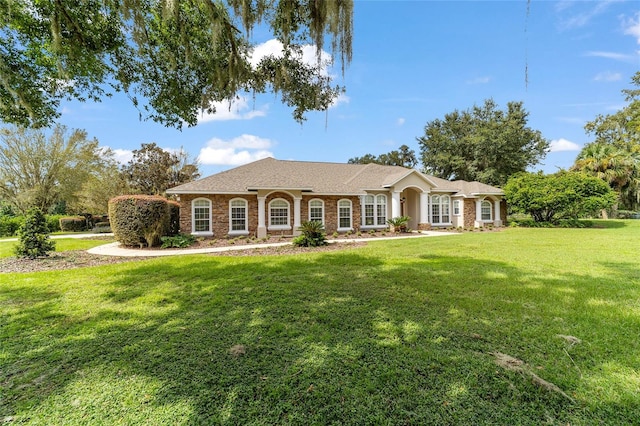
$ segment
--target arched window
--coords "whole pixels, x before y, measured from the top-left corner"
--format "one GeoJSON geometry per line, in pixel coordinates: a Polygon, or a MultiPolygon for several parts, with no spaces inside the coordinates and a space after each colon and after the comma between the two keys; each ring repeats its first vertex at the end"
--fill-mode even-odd
{"type": "Polygon", "coordinates": [[[376,225],[381,226],[386,226],[387,216],[387,199],[386,195],[380,194],[376,196],[376,225]]]}
{"type": "Polygon", "coordinates": [[[386,206],[387,199],[385,195],[381,194],[376,196],[372,195],[367,195],[363,197],[363,211],[362,215],[363,221],[362,225],[366,227],[369,226],[386,226],[387,214],[387,204],[386,206]]]}
{"type": "Polygon", "coordinates": [[[319,222],[324,224],[324,202],[319,199],[313,199],[309,201],[309,221],[314,221],[319,222]]]}
{"type": "Polygon", "coordinates": [[[212,230],[211,201],[208,199],[201,198],[193,200],[192,204],[192,234],[212,235],[212,230]]]}
{"type": "Polygon", "coordinates": [[[440,196],[438,195],[433,195],[431,198],[431,214],[432,218],[431,222],[432,224],[436,224],[440,223],[440,196]]]}
{"type": "Polygon", "coordinates": [[[350,200],[343,199],[338,202],[338,230],[348,230],[352,229],[352,204],[350,200]]]}
{"type": "Polygon", "coordinates": [[[289,202],[280,198],[272,200],[269,204],[269,229],[290,229],[289,220],[289,202]]]}
{"type": "Polygon", "coordinates": [[[433,195],[431,198],[431,224],[446,224],[451,223],[450,210],[450,197],[447,195],[433,195]]]}
{"type": "Polygon", "coordinates": [[[491,202],[486,200],[483,200],[481,204],[481,220],[484,221],[491,221],[492,219],[492,215],[491,202]]]}
{"type": "Polygon", "coordinates": [[[237,198],[231,200],[229,204],[229,234],[248,234],[248,220],[247,222],[248,212],[247,201],[241,198],[237,198]]]}

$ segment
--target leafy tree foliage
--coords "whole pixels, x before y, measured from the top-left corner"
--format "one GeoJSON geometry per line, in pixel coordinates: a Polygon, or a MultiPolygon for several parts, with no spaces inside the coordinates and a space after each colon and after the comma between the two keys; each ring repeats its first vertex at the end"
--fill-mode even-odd
{"type": "Polygon", "coordinates": [[[632,79],[632,83],[639,88],[622,90],[629,104],[614,114],[608,115],[598,115],[593,121],[586,124],[585,129],[588,134],[593,134],[596,140],[584,146],[576,159],[572,169],[583,171],[606,181],[619,195],[619,202],[628,209],[636,209],[640,204],[640,71],[632,79]]]}
{"type": "Polygon", "coordinates": [[[436,119],[426,124],[424,136],[417,138],[420,145],[422,163],[426,172],[445,179],[458,179],[481,182],[499,186],[504,185],[510,176],[538,163],[545,156],[550,143],[542,137],[541,133],[527,126],[528,115],[521,102],[508,102],[506,111],[499,110],[495,102],[490,98],[481,106],[476,106],[466,111],[455,111],[445,115],[444,120],[436,119]]]}
{"type": "Polygon", "coordinates": [[[8,1],[0,1],[0,119],[9,123],[35,127],[49,125],[58,117],[61,99],[98,100],[108,94],[108,84],[116,91],[125,90],[142,116],[170,126],[195,125],[200,111],[215,113],[214,102],[232,98],[242,91],[261,93],[269,91],[280,92],[283,102],[294,108],[293,117],[300,122],[308,110],[326,110],[343,89],[331,86],[331,78],[321,69],[320,54],[326,36],[330,37],[333,56],[340,58],[343,68],[351,60],[352,0],[327,1],[305,0],[269,1],[263,0],[158,0],[8,1]],[[284,55],[264,57],[257,65],[251,65],[250,31],[258,24],[265,24],[284,45],[284,55]],[[318,49],[318,65],[304,64],[300,52],[303,44],[314,44],[318,49]]]}
{"type": "Polygon", "coordinates": [[[559,218],[571,218],[576,219],[583,216],[593,214],[599,210],[608,208],[614,203],[616,198],[615,194],[603,180],[582,173],[562,171],[554,174],[545,175],[541,173],[522,173],[512,176],[504,187],[507,203],[514,212],[530,214],[536,222],[551,222],[559,218]]]}
{"type": "Polygon", "coordinates": [[[188,154],[183,150],[177,153],[165,151],[154,143],[142,144],[141,148],[133,151],[133,159],[123,168],[123,172],[131,189],[135,192],[148,195],[160,195],[165,193],[166,189],[197,179],[200,175],[197,162],[190,160],[188,154]]]}
{"type": "Polygon", "coordinates": [[[16,256],[34,259],[38,257],[48,256],[48,253],[55,250],[55,242],[49,239],[49,230],[48,230],[45,217],[41,210],[37,208],[29,209],[24,223],[20,228],[18,232],[18,243],[15,248],[16,256]]]}
{"type": "Polygon", "coordinates": [[[68,205],[77,205],[78,198],[77,193],[89,177],[99,172],[109,165],[110,153],[99,147],[97,139],[89,140],[84,130],[74,130],[68,136],[66,127],[60,125],[53,128],[48,137],[42,129],[8,128],[0,130],[0,198],[11,204],[16,211],[24,213],[34,206],[45,212],[63,200],[68,205]]]}
{"type": "Polygon", "coordinates": [[[410,168],[414,168],[418,162],[416,158],[415,151],[411,149],[406,145],[401,145],[398,150],[393,150],[388,153],[379,155],[377,157],[371,154],[366,154],[361,157],[355,157],[348,160],[348,163],[353,164],[363,164],[374,163],[383,165],[400,166],[410,168]]]}

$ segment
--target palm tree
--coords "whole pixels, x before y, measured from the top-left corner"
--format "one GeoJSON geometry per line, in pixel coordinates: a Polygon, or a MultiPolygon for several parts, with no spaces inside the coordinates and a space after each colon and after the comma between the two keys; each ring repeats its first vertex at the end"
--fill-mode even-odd
{"type": "MultiPolygon", "coordinates": [[[[640,156],[636,153],[621,149],[613,145],[602,142],[593,142],[584,146],[577,157],[571,170],[584,172],[597,177],[607,182],[618,195],[619,202],[630,207],[638,203],[640,194],[640,156]]],[[[617,204],[613,206],[613,214],[617,211],[617,204]]]]}

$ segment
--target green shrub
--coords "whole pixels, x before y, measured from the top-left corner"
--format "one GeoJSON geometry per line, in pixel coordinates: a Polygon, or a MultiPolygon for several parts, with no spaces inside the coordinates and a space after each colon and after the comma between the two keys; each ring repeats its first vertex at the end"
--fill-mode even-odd
{"type": "Polygon", "coordinates": [[[388,223],[391,227],[393,232],[399,233],[400,232],[407,232],[408,228],[408,223],[411,218],[408,216],[398,216],[400,217],[395,217],[387,220],[387,225],[388,223]]]}
{"type": "Polygon", "coordinates": [[[170,210],[168,200],[158,196],[134,195],[123,195],[109,200],[109,215],[111,228],[117,241],[126,246],[146,246],[153,247],[161,245],[161,236],[168,235],[170,227],[170,210]]]}
{"type": "Polygon", "coordinates": [[[299,229],[303,234],[293,239],[293,245],[301,247],[315,247],[327,245],[326,235],[324,230],[324,226],[321,222],[315,221],[303,221],[299,229]]]}
{"type": "Polygon", "coordinates": [[[81,232],[87,230],[87,221],[85,217],[81,216],[64,216],[59,219],[59,227],[62,232],[81,232]]]}
{"type": "Polygon", "coordinates": [[[6,237],[15,236],[19,228],[24,224],[25,220],[25,216],[8,216],[4,215],[0,217],[0,237],[6,237]]]}
{"type": "Polygon", "coordinates": [[[45,215],[46,220],[48,229],[51,233],[55,232],[59,232],[61,230],[59,220],[66,215],[45,215]]]}
{"type": "Polygon", "coordinates": [[[165,236],[161,237],[162,244],[160,248],[183,248],[188,247],[195,243],[196,237],[192,235],[188,234],[178,234],[173,236],[165,236]]]}
{"type": "Polygon", "coordinates": [[[34,259],[38,257],[47,256],[49,252],[55,250],[55,243],[49,239],[49,232],[44,214],[38,209],[31,209],[27,214],[24,223],[18,231],[19,241],[15,248],[15,252],[16,256],[34,259]]]}
{"type": "Polygon", "coordinates": [[[169,213],[169,226],[168,235],[172,236],[180,234],[180,205],[178,202],[170,200],[168,201],[169,213]]]}
{"type": "Polygon", "coordinates": [[[111,233],[112,231],[109,222],[97,222],[92,229],[92,232],[97,233],[111,233]]]}

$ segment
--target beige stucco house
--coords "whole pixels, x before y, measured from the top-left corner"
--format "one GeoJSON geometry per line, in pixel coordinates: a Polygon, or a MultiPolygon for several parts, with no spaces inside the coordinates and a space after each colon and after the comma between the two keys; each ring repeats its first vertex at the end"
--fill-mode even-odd
{"type": "Polygon", "coordinates": [[[245,235],[254,235],[261,238],[271,234],[297,235],[301,221],[312,220],[322,221],[328,233],[387,228],[387,219],[400,216],[410,216],[409,228],[422,231],[435,227],[482,227],[487,225],[500,226],[506,221],[506,207],[503,190],[479,182],[449,181],[424,174],[416,170],[395,166],[289,161],[267,158],[169,189],[166,193],[177,195],[181,206],[181,232],[197,235],[222,237],[245,235]]]}

